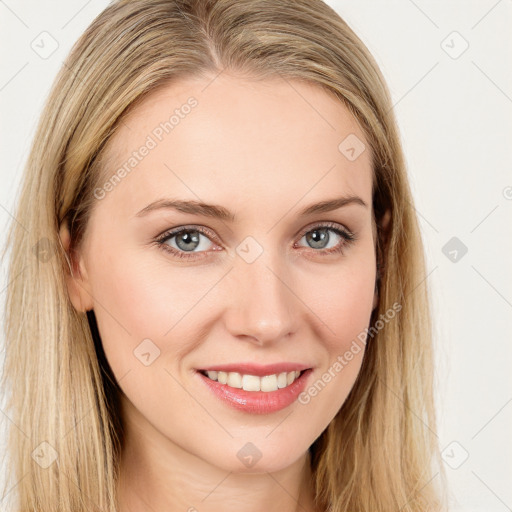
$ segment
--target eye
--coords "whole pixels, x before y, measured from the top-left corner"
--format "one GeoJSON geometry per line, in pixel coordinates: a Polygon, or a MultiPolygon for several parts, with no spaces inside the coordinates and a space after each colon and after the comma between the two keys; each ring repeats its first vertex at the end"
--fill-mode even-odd
{"type": "MultiPolygon", "coordinates": [[[[155,240],[156,244],[173,256],[184,259],[197,259],[209,256],[209,245],[213,244],[213,251],[223,250],[211,242],[211,238],[216,239],[215,235],[205,228],[198,226],[184,226],[164,233],[155,240]]],[[[315,254],[334,254],[341,253],[350,244],[357,240],[354,234],[344,229],[340,225],[333,223],[322,223],[306,230],[300,236],[299,242],[304,239],[315,254]]],[[[295,243],[293,247],[301,247],[295,243]]]]}
{"type": "Polygon", "coordinates": [[[211,241],[207,235],[210,232],[200,227],[183,227],[178,229],[165,233],[158,238],[156,242],[163,249],[180,258],[198,258],[198,253],[204,253],[208,250],[208,246],[211,241]]]}
{"type": "Polygon", "coordinates": [[[313,227],[304,232],[299,242],[304,239],[311,249],[315,249],[315,252],[328,254],[337,253],[341,253],[349,244],[353,243],[356,239],[354,234],[342,228],[338,225],[333,223],[324,223],[313,227]]]}

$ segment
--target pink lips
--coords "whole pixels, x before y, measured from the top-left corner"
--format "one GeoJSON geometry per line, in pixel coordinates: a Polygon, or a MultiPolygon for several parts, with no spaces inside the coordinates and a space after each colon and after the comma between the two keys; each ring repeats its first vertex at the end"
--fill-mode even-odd
{"type": "Polygon", "coordinates": [[[257,414],[269,414],[285,408],[292,404],[304,390],[313,370],[304,368],[304,366],[293,364],[283,364],[260,367],[253,365],[238,365],[222,365],[203,370],[237,371],[246,374],[261,376],[280,373],[285,371],[304,370],[301,374],[291,385],[271,392],[254,391],[247,391],[229,386],[210,379],[199,371],[195,372],[214,395],[229,405],[240,411],[257,414]]]}

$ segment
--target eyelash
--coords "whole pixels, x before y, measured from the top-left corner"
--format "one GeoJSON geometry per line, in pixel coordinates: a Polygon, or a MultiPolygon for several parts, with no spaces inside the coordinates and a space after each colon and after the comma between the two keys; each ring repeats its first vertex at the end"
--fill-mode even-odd
{"type": "MultiPolygon", "coordinates": [[[[212,241],[209,237],[216,238],[211,235],[210,231],[200,226],[184,226],[177,229],[168,231],[157,237],[154,241],[158,247],[176,257],[188,260],[202,258],[207,256],[197,256],[200,254],[205,254],[205,251],[197,253],[193,252],[188,253],[184,251],[179,251],[169,246],[166,242],[175,236],[188,231],[196,231],[202,234],[212,241]]],[[[354,243],[357,239],[353,233],[339,227],[339,225],[329,222],[315,225],[301,232],[298,241],[305,235],[311,232],[325,228],[334,232],[343,239],[334,248],[318,250],[310,249],[314,252],[323,255],[338,254],[343,254],[344,249],[354,243]]]]}

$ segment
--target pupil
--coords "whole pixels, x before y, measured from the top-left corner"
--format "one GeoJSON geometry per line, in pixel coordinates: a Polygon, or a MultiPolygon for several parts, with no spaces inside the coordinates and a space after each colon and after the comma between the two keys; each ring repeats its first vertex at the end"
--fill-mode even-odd
{"type": "Polygon", "coordinates": [[[324,242],[329,242],[329,236],[328,231],[325,227],[321,229],[316,229],[306,236],[308,243],[313,243],[312,247],[316,248],[320,248],[320,249],[324,247],[324,242]]]}
{"type": "Polygon", "coordinates": [[[186,251],[195,249],[199,243],[199,236],[197,231],[186,231],[177,236],[176,242],[179,248],[186,251]],[[186,244],[196,244],[193,247],[186,244]]]}

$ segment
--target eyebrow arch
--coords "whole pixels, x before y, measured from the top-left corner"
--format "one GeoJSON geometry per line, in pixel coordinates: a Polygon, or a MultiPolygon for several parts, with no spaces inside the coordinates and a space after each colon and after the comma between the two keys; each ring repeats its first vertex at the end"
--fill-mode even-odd
{"type": "MultiPolygon", "coordinates": [[[[199,201],[191,200],[159,199],[145,207],[136,214],[136,217],[142,217],[153,211],[163,209],[173,209],[185,213],[210,217],[232,222],[235,222],[235,215],[227,209],[219,205],[207,204],[199,201]]],[[[303,217],[318,213],[323,213],[332,211],[351,204],[358,204],[366,208],[369,206],[358,196],[346,196],[323,201],[309,206],[299,212],[298,216],[303,217]]]]}

